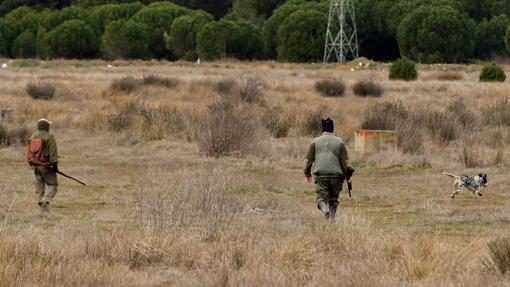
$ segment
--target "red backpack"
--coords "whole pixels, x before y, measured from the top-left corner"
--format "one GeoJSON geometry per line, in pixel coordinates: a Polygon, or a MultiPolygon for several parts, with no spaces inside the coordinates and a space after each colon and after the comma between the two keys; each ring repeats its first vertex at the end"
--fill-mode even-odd
{"type": "Polygon", "coordinates": [[[44,147],[45,143],[43,139],[39,138],[35,139],[33,139],[28,142],[27,151],[27,161],[30,166],[48,166],[50,163],[48,159],[44,154],[44,147]]]}

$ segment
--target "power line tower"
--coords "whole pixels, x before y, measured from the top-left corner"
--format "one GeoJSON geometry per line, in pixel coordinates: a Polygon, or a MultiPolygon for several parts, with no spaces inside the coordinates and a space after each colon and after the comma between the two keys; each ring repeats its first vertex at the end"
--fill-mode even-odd
{"type": "Polygon", "coordinates": [[[358,57],[358,46],[357,33],[355,21],[354,0],[331,0],[327,28],[325,49],[324,54],[324,63],[327,63],[334,52],[337,62],[344,63],[349,55],[354,59],[358,57]]]}

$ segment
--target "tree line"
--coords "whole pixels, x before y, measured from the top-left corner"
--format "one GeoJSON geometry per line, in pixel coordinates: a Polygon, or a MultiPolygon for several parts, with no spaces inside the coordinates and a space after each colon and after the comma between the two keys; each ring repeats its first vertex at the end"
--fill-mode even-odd
{"type": "MultiPolygon", "coordinates": [[[[52,58],[159,59],[212,60],[229,57],[243,60],[264,59],[274,59],[291,62],[317,62],[322,61],[329,5],[329,1],[281,0],[182,0],[157,2],[153,1],[71,0],[36,1],[32,0],[8,0],[0,2],[0,56],[16,58],[52,58]]],[[[392,60],[404,56],[423,63],[460,63],[478,59],[488,59],[498,56],[507,56],[510,51],[510,1],[504,0],[355,0],[356,18],[360,47],[360,55],[377,60],[392,60]]]]}

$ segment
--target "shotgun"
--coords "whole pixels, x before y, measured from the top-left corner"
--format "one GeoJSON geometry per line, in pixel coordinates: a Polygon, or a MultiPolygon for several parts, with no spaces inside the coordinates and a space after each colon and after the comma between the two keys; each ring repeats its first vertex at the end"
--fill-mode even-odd
{"type": "Polygon", "coordinates": [[[57,173],[65,177],[73,180],[85,186],[87,185],[83,182],[73,177],[68,175],[61,171],[58,171],[57,173]]]}
{"type": "MultiPolygon", "coordinates": [[[[346,180],[349,181],[352,177],[355,171],[355,169],[349,166],[348,168],[347,166],[346,176],[346,180]]],[[[347,183],[348,187],[348,193],[350,198],[352,197],[351,192],[353,188],[351,182],[349,182],[347,183]]]]}

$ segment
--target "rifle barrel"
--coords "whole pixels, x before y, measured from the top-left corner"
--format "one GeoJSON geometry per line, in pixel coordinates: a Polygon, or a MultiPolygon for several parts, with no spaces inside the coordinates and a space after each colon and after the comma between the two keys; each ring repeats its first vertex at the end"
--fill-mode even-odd
{"type": "Polygon", "coordinates": [[[75,178],[64,173],[65,172],[58,171],[57,173],[65,177],[73,180],[85,186],[87,185],[83,182],[75,178]]]}

